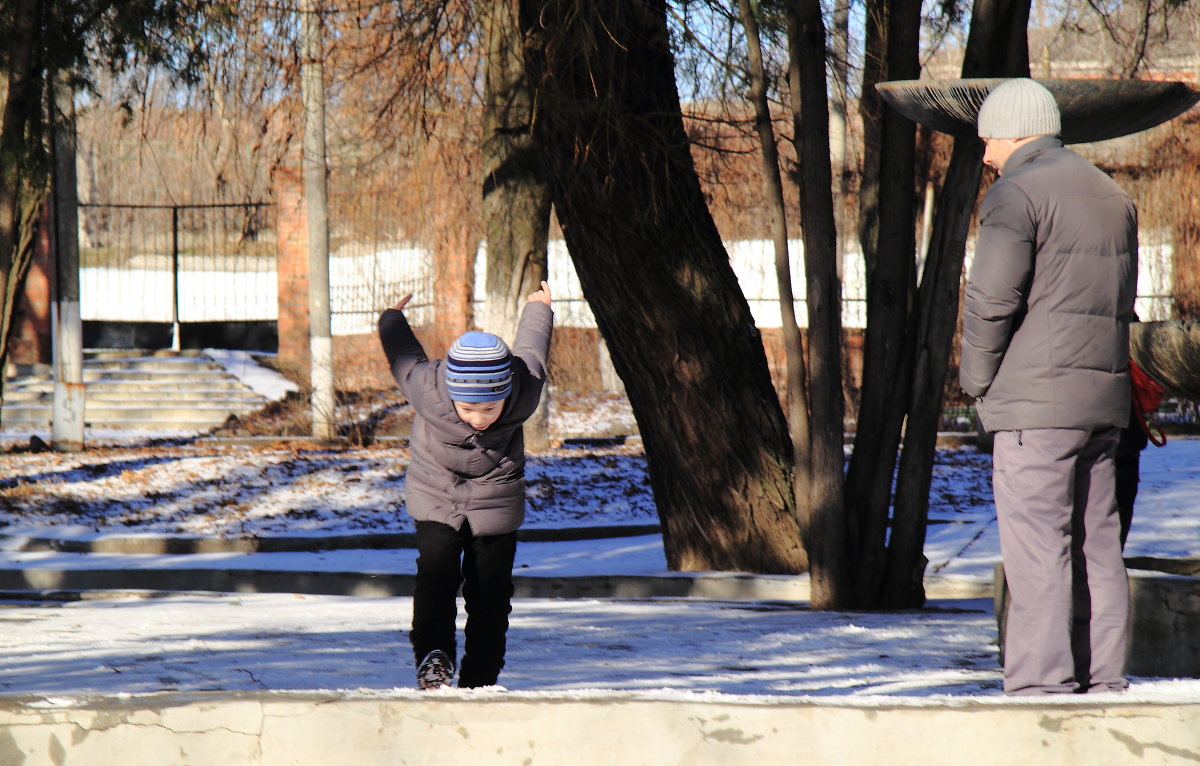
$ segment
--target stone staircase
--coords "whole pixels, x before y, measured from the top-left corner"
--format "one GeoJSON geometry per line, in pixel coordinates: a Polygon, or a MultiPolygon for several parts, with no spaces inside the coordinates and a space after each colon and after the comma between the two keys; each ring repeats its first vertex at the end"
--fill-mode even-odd
{"type": "MultiPolygon", "coordinates": [[[[265,405],[265,398],[244,386],[239,379],[199,351],[176,352],[124,350],[84,350],[83,382],[86,386],[85,423],[88,428],[114,429],[205,431],[221,425],[231,414],[241,416],[265,405]]],[[[16,369],[17,374],[6,382],[0,424],[7,429],[23,427],[49,429],[52,421],[54,381],[51,369],[46,364],[16,369]]]]}

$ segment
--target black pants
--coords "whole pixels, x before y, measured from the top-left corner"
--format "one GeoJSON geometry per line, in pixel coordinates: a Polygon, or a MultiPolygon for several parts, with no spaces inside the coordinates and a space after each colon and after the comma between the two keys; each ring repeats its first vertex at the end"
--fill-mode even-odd
{"type": "Polygon", "coordinates": [[[474,536],[466,523],[460,531],[440,522],[418,522],[416,535],[418,554],[410,639],[417,664],[431,651],[439,649],[456,658],[456,597],[461,585],[467,614],[464,655],[459,666],[459,686],[468,688],[495,684],[503,666],[513,590],[512,571],[516,547],[516,532],[491,536],[474,536]]]}
{"type": "Polygon", "coordinates": [[[1131,527],[1135,501],[1138,490],[1140,477],[1140,453],[1148,445],[1148,439],[1136,422],[1137,414],[1132,412],[1130,426],[1122,429],[1114,459],[1116,478],[1116,497],[1120,522],[1120,539],[1123,548],[1131,527]]]}

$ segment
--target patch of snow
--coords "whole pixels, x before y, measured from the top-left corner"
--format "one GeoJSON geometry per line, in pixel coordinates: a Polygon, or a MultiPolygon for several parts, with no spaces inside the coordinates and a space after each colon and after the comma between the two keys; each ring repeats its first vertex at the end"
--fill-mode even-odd
{"type": "Polygon", "coordinates": [[[248,388],[269,400],[277,401],[283,399],[288,393],[299,391],[298,386],[277,372],[261,365],[254,359],[254,353],[246,351],[213,349],[204,349],[203,353],[209,358],[221,365],[225,370],[236,377],[248,388]]]}

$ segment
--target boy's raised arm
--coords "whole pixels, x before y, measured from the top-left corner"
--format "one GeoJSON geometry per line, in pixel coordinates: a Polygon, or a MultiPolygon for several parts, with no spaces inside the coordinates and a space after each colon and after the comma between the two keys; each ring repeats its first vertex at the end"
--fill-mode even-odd
{"type": "Polygon", "coordinates": [[[514,356],[521,358],[534,378],[545,381],[553,319],[553,312],[551,308],[551,295],[548,283],[543,281],[539,290],[529,295],[518,326],[517,333],[511,348],[514,356]]]}
{"type": "Polygon", "coordinates": [[[401,310],[412,300],[413,294],[408,294],[400,299],[394,306],[383,312],[379,320],[378,329],[382,346],[387,357],[389,366],[399,383],[413,365],[427,360],[425,353],[401,310]]]}

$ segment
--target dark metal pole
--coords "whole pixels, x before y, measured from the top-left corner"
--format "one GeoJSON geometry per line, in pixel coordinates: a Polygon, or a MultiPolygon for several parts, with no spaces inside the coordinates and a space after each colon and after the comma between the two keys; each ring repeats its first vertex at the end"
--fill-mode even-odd
{"type": "Polygon", "coordinates": [[[179,299],[179,206],[172,206],[171,210],[172,224],[172,318],[172,350],[177,352],[181,350],[179,299]]]}

